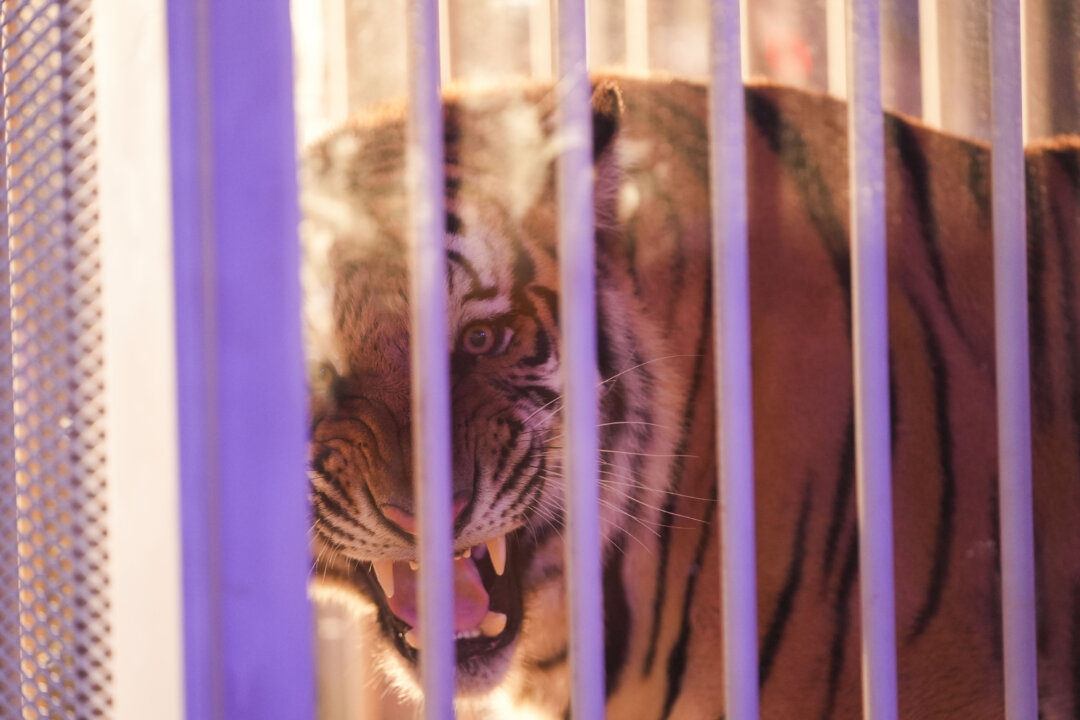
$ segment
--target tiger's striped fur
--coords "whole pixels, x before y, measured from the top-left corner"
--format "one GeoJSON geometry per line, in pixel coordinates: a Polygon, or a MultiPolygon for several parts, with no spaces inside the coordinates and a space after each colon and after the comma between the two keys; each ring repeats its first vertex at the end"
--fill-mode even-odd
{"type": "MultiPolygon", "coordinates": [[[[622,78],[600,82],[596,97],[597,259],[607,695],[611,718],[719,718],[722,712],[710,298],[705,88],[693,81],[622,78]]],[[[860,715],[856,522],[854,504],[845,108],[833,98],[758,84],[746,90],[762,718],[852,718],[860,715]]],[[[453,384],[455,495],[464,506],[455,531],[458,552],[509,531],[509,562],[520,604],[504,645],[458,662],[461,707],[503,718],[508,705],[558,717],[568,714],[568,665],[562,553],[556,240],[552,161],[558,151],[550,87],[535,85],[446,94],[447,245],[453,384]],[[471,356],[461,335],[479,321],[506,342],[502,351],[471,356]]],[[[905,718],[994,718],[1003,716],[988,148],[891,115],[886,120],[892,420],[900,715],[905,718]]],[[[319,594],[355,599],[374,629],[381,661],[402,687],[411,688],[415,661],[368,561],[414,559],[413,537],[394,519],[411,509],[403,126],[401,108],[390,108],[340,130],[312,150],[305,163],[308,325],[313,370],[311,472],[319,594]]],[[[1080,139],[1063,138],[1030,148],[1027,157],[1031,341],[1041,716],[1049,720],[1080,717],[1080,139]]],[[[484,558],[473,557],[486,585],[494,578],[484,558]]]]}

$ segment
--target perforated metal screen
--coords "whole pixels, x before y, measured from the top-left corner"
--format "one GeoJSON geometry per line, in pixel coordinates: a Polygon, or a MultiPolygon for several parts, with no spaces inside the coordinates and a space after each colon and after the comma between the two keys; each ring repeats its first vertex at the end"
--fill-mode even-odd
{"type": "Polygon", "coordinates": [[[89,0],[1,0],[0,9],[0,60],[2,72],[2,212],[0,331],[0,553],[0,718],[104,718],[110,709],[110,659],[105,537],[102,352],[94,145],[94,119],[89,0]]]}

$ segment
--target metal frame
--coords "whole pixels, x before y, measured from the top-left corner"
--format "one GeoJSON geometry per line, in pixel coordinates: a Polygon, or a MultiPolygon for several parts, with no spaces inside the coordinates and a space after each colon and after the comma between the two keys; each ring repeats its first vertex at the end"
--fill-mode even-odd
{"type": "Polygon", "coordinates": [[[879,0],[848,0],[848,134],[852,292],[852,338],[854,361],[855,449],[857,491],[860,601],[862,625],[863,711],[868,720],[894,720],[897,716],[897,695],[893,558],[888,323],[885,200],[884,119],[881,101],[879,0]]]}
{"type": "Polygon", "coordinates": [[[586,49],[584,0],[562,0],[558,3],[557,126],[563,150],[557,164],[560,285],[559,302],[562,349],[564,462],[567,509],[565,558],[569,591],[571,699],[572,716],[580,718],[602,718],[604,710],[604,652],[599,515],[599,480],[595,262],[594,231],[592,119],[586,49]]]}
{"type": "Polygon", "coordinates": [[[305,471],[306,405],[300,329],[299,251],[289,4],[284,0],[168,0],[168,16],[179,413],[186,709],[191,718],[303,718],[313,712],[312,639],[305,585],[310,565],[305,471]]]}
{"type": "Polygon", "coordinates": [[[439,9],[437,0],[412,0],[409,12],[409,55],[408,174],[411,230],[409,246],[412,392],[415,498],[418,515],[420,631],[423,651],[419,653],[426,719],[453,718],[455,653],[453,595],[444,591],[455,586],[452,565],[453,542],[451,421],[446,286],[443,123],[439,87],[439,9]]]}
{"type": "Polygon", "coordinates": [[[712,16],[709,138],[713,259],[713,314],[716,343],[717,444],[719,463],[720,526],[726,716],[733,718],[754,718],[758,716],[758,649],[752,394],[750,344],[748,220],[747,215],[745,108],[740,43],[740,10],[738,0],[712,0],[712,16]]]}
{"type": "Polygon", "coordinates": [[[1020,0],[993,0],[990,13],[993,159],[992,178],[995,319],[1002,594],[1006,718],[1015,720],[1037,717],[1038,713],[1032,489],[1030,386],[1028,315],[1026,209],[1023,139],[1020,0]]]}

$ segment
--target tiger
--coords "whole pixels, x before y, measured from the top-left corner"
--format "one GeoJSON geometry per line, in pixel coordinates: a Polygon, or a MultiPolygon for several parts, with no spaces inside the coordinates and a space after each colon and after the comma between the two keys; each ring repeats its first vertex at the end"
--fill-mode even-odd
{"type": "MultiPolygon", "coordinates": [[[[592,78],[600,526],[606,715],[618,719],[712,719],[724,716],[709,196],[707,85],[692,79],[609,74],[592,78]]],[[[570,717],[568,632],[555,162],[566,143],[556,128],[556,87],[549,82],[524,81],[489,87],[453,87],[444,91],[445,247],[451,389],[456,708],[461,717],[570,717]]],[[[760,704],[761,718],[858,718],[861,704],[846,106],[834,97],[762,81],[745,86],[760,704]]],[[[989,147],[888,112],[884,119],[897,671],[900,718],[1004,718],[989,147]]],[[[302,162],[307,337],[311,394],[309,477],[313,525],[313,598],[347,604],[370,632],[374,658],[403,697],[418,703],[417,558],[410,401],[405,104],[393,103],[351,121],[310,148],[302,162]]],[[[1027,147],[1026,166],[1039,718],[1080,717],[1080,137],[1060,136],[1027,147]]]]}

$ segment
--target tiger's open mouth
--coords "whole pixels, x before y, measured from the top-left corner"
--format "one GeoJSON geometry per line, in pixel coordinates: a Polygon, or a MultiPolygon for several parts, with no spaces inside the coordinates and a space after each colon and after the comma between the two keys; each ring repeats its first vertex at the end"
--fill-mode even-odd
{"type": "MultiPolygon", "coordinates": [[[[521,581],[523,559],[519,538],[520,530],[472,547],[456,555],[453,563],[454,581],[454,626],[458,671],[467,669],[470,663],[482,662],[513,642],[521,628],[523,609],[521,581]]],[[[379,624],[401,655],[415,665],[421,650],[418,588],[419,566],[413,561],[377,561],[361,564],[367,570],[366,581],[377,604],[379,624]]]]}

